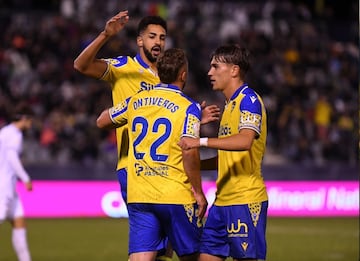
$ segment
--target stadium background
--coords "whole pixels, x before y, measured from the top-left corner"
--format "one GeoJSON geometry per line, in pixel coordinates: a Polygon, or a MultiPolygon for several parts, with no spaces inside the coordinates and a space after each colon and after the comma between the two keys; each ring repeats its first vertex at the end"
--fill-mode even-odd
{"type": "MultiPolygon", "coordinates": [[[[199,101],[205,100],[223,107],[224,101],[222,94],[213,92],[206,75],[209,68],[209,55],[217,45],[228,42],[238,42],[247,46],[253,54],[252,70],[248,77],[249,84],[263,96],[269,114],[268,143],[265,165],[286,165],[325,166],[342,164],[355,170],[359,161],[358,152],[358,89],[359,69],[358,1],[274,1],[90,1],[63,0],[59,1],[24,0],[10,1],[2,0],[0,18],[1,39],[0,50],[0,126],[5,124],[9,110],[19,101],[26,100],[32,104],[37,114],[37,120],[26,140],[23,158],[28,165],[66,166],[70,165],[115,167],[116,157],[114,131],[99,131],[95,125],[96,118],[103,108],[111,105],[110,90],[105,83],[85,77],[73,69],[73,61],[81,51],[105,27],[105,22],[119,10],[128,9],[131,17],[126,29],[100,50],[99,57],[112,57],[121,54],[135,54],[136,26],[140,18],[149,14],[158,14],[167,19],[169,29],[167,47],[174,46],[185,48],[190,61],[190,78],[185,90],[190,96],[199,101]]],[[[217,125],[213,124],[202,129],[203,135],[216,136],[217,125]]],[[[338,167],[340,177],[349,172],[338,167]]],[[[115,176],[104,171],[104,177],[115,176]]],[[[88,171],[88,177],[92,178],[92,173],[88,171]]],[[[328,172],[333,173],[332,167],[328,172]]]]}
{"type": "MultiPolygon", "coordinates": [[[[35,181],[115,181],[116,145],[113,131],[101,131],[96,128],[95,119],[102,109],[111,105],[111,92],[106,84],[81,75],[73,70],[73,61],[80,52],[104,27],[106,20],[120,10],[128,9],[132,19],[125,30],[107,44],[100,52],[100,57],[109,57],[121,54],[135,54],[136,25],[141,17],[150,14],[162,15],[168,22],[168,47],[174,46],[186,49],[190,62],[190,78],[185,92],[198,101],[204,100],[224,106],[222,94],[213,92],[206,76],[211,51],[220,44],[228,42],[238,42],[247,46],[253,54],[253,66],[248,78],[249,84],[262,95],[267,106],[269,122],[268,144],[263,173],[266,181],[359,181],[359,95],[359,1],[314,0],[302,1],[242,1],[230,0],[168,1],[126,0],[122,1],[68,0],[51,1],[39,0],[0,0],[0,127],[7,123],[10,110],[19,102],[25,100],[32,104],[37,115],[33,129],[26,134],[23,158],[26,167],[35,181]]],[[[349,246],[347,259],[358,257],[359,227],[353,220],[337,219],[323,230],[348,226],[355,234],[341,239],[349,246]]],[[[31,224],[44,233],[60,223],[34,219],[29,221],[30,244],[39,246],[45,242],[40,233],[31,228],[31,224]]],[[[289,222],[288,231],[299,225],[299,231],[295,231],[294,238],[301,238],[305,232],[319,226],[323,223],[307,223],[303,226],[280,219],[278,225],[289,222]]],[[[203,136],[216,136],[217,126],[215,122],[202,129],[203,136]]],[[[215,179],[215,172],[204,172],[204,179],[210,181],[215,179]]],[[[323,260],[345,260],[346,254],[330,258],[325,256],[323,260]]],[[[59,260],[76,260],[58,253],[59,260]]],[[[13,260],[4,258],[4,249],[0,248],[0,260],[13,260]]],[[[211,155],[214,151],[202,150],[204,157],[211,155]]],[[[314,256],[306,247],[307,260],[314,256]]],[[[299,248],[288,246],[290,251],[297,252],[299,248]]],[[[331,242],[328,247],[333,246],[332,251],[339,243],[331,242]]],[[[308,238],[293,245],[306,244],[308,238]]],[[[333,237],[342,235],[340,231],[334,232],[333,237]]],[[[283,235],[283,231],[276,235],[277,240],[283,235]]],[[[321,246],[320,239],[312,244],[321,246]]],[[[73,236],[64,235],[65,241],[73,236]]],[[[287,244],[286,238],[278,243],[287,244]]],[[[72,230],[82,227],[79,223],[72,230]]],[[[319,233],[310,236],[316,239],[319,233]]],[[[43,257],[36,260],[51,260],[43,257]]],[[[80,233],[86,234],[84,227],[80,233]]],[[[55,240],[49,235],[49,241],[55,240]]],[[[275,228],[270,226],[270,233],[275,228]]]]}

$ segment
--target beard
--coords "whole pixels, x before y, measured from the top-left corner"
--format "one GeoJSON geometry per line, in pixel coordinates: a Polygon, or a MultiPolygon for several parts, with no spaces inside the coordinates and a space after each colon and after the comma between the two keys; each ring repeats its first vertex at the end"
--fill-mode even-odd
{"type": "Polygon", "coordinates": [[[148,49],[144,48],[143,51],[144,49],[144,53],[147,59],[152,63],[156,62],[157,58],[158,57],[154,57],[148,49]]]}

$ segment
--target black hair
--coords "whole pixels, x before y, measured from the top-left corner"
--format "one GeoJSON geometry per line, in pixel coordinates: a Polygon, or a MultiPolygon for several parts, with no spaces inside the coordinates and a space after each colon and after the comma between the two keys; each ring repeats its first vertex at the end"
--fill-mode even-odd
{"type": "Polygon", "coordinates": [[[16,121],[20,120],[25,117],[31,117],[35,114],[33,110],[29,104],[25,102],[22,102],[16,105],[11,117],[11,121],[16,121]]]}
{"type": "Polygon", "coordinates": [[[219,47],[212,53],[211,58],[218,62],[237,65],[240,67],[240,75],[243,79],[244,78],[246,74],[250,69],[250,51],[247,49],[237,44],[226,44],[228,45],[223,45],[219,47]]]}
{"type": "Polygon", "coordinates": [[[140,35],[148,26],[148,25],[152,24],[154,25],[158,25],[162,26],[165,30],[167,33],[167,24],[165,20],[162,17],[158,16],[147,16],[143,18],[142,18],[138,25],[137,34],[140,35]]]}

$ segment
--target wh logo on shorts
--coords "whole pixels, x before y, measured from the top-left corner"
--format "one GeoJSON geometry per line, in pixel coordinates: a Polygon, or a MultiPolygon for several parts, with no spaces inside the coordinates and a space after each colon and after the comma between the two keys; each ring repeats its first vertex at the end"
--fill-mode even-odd
{"type": "Polygon", "coordinates": [[[248,237],[248,227],[246,223],[241,223],[241,221],[239,218],[237,221],[237,224],[231,223],[231,224],[227,226],[228,237],[248,237]]]}

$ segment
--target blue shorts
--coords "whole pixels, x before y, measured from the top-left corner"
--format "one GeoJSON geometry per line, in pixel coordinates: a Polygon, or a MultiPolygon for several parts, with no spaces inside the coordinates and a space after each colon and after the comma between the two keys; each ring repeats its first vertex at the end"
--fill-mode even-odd
{"type": "Polygon", "coordinates": [[[266,241],[265,236],[267,215],[268,201],[264,202],[240,205],[224,206],[217,206],[213,205],[209,210],[208,217],[206,221],[201,239],[200,253],[204,253],[216,256],[220,256],[224,258],[231,257],[235,259],[266,259],[266,241]]]}
{"type": "MultiPolygon", "coordinates": [[[[122,169],[117,170],[117,175],[120,186],[121,194],[124,202],[127,204],[127,170],[126,168],[122,168],[122,169]]],[[[168,239],[166,238],[164,238],[162,243],[158,245],[162,245],[163,246],[161,250],[160,248],[158,251],[158,256],[164,255],[165,254],[168,243],[168,239]]]]}
{"type": "Polygon", "coordinates": [[[164,239],[168,238],[175,252],[178,256],[189,255],[199,251],[200,239],[202,231],[202,224],[195,215],[195,210],[198,208],[196,204],[183,205],[165,204],[135,203],[128,204],[129,222],[129,254],[139,252],[158,251],[166,247],[167,241],[164,239]]]}
{"type": "Polygon", "coordinates": [[[117,177],[120,185],[121,193],[123,200],[125,203],[126,205],[127,201],[127,170],[126,168],[122,168],[122,169],[117,170],[117,177]]]}

